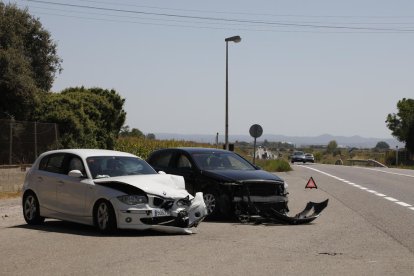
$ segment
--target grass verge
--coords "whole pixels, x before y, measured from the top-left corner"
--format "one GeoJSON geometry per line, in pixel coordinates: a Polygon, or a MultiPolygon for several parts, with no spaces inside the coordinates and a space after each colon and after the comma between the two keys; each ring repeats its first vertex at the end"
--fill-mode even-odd
{"type": "Polygon", "coordinates": [[[0,200],[4,199],[8,199],[20,197],[21,196],[21,192],[20,191],[18,192],[0,192],[0,200]]]}
{"type": "Polygon", "coordinates": [[[282,159],[279,159],[275,160],[256,160],[256,165],[262,168],[263,170],[271,172],[284,172],[291,171],[292,169],[290,165],[286,160],[282,159]]]}

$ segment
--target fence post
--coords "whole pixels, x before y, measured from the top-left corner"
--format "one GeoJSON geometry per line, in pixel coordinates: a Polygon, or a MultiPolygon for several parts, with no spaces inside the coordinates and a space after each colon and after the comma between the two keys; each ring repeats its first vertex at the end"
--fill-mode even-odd
{"type": "Polygon", "coordinates": [[[35,152],[35,160],[37,157],[37,123],[35,120],[34,125],[34,136],[35,152]]]}
{"type": "Polygon", "coordinates": [[[58,138],[57,129],[57,125],[58,124],[54,123],[55,136],[55,140],[56,150],[58,147],[58,138]]]}
{"type": "Polygon", "coordinates": [[[12,157],[13,145],[12,147],[13,143],[13,128],[14,118],[12,117],[10,121],[10,139],[9,156],[9,165],[12,165],[12,157]]]}

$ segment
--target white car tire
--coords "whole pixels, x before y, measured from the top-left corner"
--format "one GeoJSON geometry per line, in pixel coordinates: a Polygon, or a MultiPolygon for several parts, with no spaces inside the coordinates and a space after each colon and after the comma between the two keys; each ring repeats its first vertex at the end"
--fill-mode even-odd
{"type": "Polygon", "coordinates": [[[110,234],[114,232],[117,228],[116,218],[114,210],[110,202],[106,200],[102,199],[95,204],[95,205],[93,217],[94,217],[94,221],[95,225],[99,232],[106,234],[110,234]]]}

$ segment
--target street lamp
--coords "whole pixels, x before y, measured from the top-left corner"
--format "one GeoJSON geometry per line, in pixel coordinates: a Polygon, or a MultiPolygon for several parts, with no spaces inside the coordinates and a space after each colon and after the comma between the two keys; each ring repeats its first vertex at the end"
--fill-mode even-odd
{"type": "Polygon", "coordinates": [[[226,38],[225,37],[226,47],[226,97],[225,116],[225,149],[228,150],[229,150],[228,131],[228,44],[229,40],[231,42],[237,43],[241,41],[241,37],[239,36],[234,36],[226,38]]]}

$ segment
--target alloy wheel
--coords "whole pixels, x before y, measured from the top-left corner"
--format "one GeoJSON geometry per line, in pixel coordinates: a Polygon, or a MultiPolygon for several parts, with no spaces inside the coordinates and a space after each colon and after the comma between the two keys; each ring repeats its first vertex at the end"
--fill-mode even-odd
{"type": "Polygon", "coordinates": [[[109,219],[109,213],[108,207],[106,203],[102,202],[99,206],[97,210],[97,222],[99,229],[104,230],[107,228],[109,219]]]}
{"type": "Polygon", "coordinates": [[[209,193],[203,195],[204,202],[205,202],[208,213],[209,214],[213,213],[214,210],[216,206],[216,199],[214,195],[209,193]]]}

